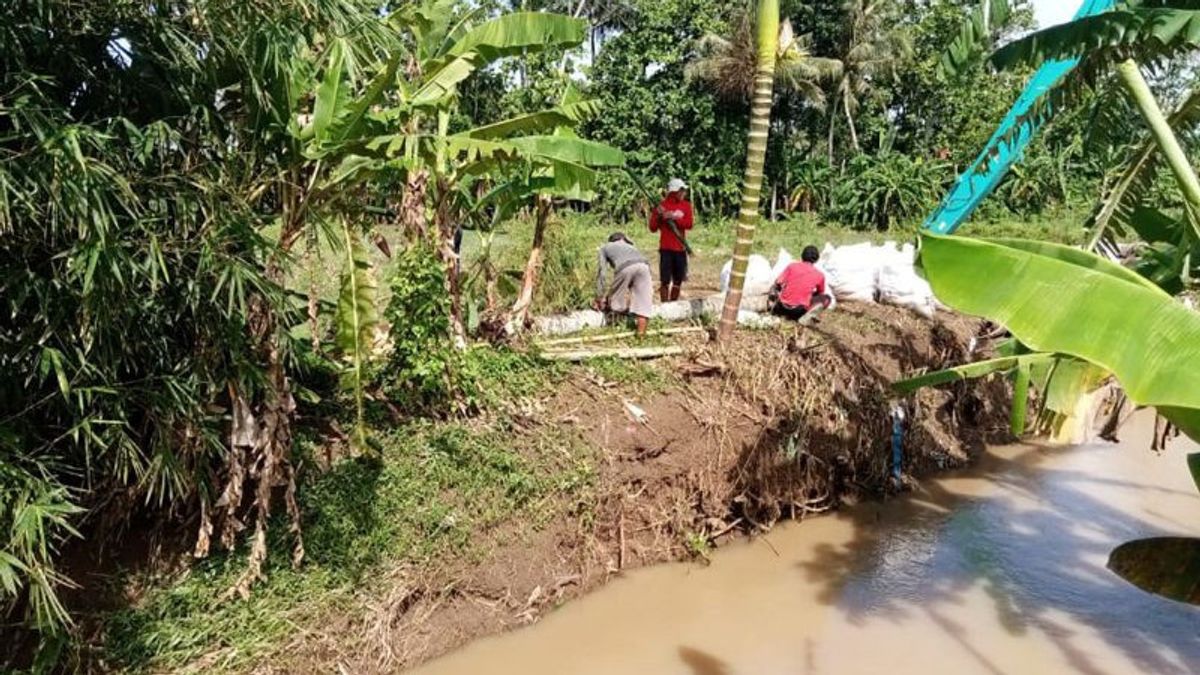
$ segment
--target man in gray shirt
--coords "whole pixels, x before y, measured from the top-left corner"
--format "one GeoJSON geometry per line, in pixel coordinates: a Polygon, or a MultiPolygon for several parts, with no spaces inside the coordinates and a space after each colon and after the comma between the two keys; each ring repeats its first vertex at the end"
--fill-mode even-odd
{"type": "Polygon", "coordinates": [[[623,233],[618,232],[611,235],[599,252],[597,275],[597,307],[606,307],[610,312],[632,315],[636,318],[638,335],[645,335],[649,316],[652,311],[652,296],[653,286],[649,264],[646,259],[623,233]],[[614,271],[613,284],[606,297],[605,269],[611,266],[614,271]]]}

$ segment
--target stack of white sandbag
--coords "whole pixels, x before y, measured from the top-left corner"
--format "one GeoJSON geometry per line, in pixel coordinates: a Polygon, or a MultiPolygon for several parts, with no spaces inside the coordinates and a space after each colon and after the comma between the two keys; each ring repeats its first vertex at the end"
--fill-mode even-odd
{"type": "Polygon", "coordinates": [[[893,242],[886,242],[884,248],[888,249],[884,263],[880,268],[877,285],[880,302],[896,306],[909,308],[928,318],[932,318],[937,308],[938,304],[931,288],[927,281],[916,273],[915,266],[915,248],[910,244],[906,244],[897,251],[893,242]]]}
{"type": "MultiPolygon", "coordinates": [[[[761,295],[769,293],[776,278],[773,274],[772,264],[763,256],[755,254],[750,256],[743,291],[744,295],[761,295]]],[[[722,293],[727,292],[730,286],[732,267],[732,259],[723,266],[720,280],[722,293]]]]}
{"type": "Polygon", "coordinates": [[[879,302],[912,309],[926,317],[932,317],[938,304],[928,283],[915,270],[915,248],[910,244],[899,246],[890,240],[879,247],[868,243],[837,247],[827,244],[821,260],[825,269],[829,287],[838,299],[866,302],[879,302]]]}

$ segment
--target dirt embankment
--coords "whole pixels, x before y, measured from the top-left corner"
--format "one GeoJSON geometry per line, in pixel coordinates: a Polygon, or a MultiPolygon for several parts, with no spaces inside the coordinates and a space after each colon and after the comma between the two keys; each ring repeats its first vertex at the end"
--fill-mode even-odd
{"type": "MultiPolygon", "coordinates": [[[[703,557],[708,548],[734,537],[764,531],[781,519],[800,519],[858,498],[882,496],[895,489],[891,476],[892,397],[887,386],[902,375],[964,362],[980,323],[945,313],[931,322],[897,308],[845,304],[813,328],[742,332],[722,349],[698,339],[687,342],[688,354],[654,363],[666,383],[648,390],[610,382],[589,368],[578,368],[555,390],[546,393],[523,433],[536,434],[542,425],[572,428],[596,451],[594,485],[583,497],[558,505],[550,522],[513,522],[485,535],[490,543],[481,559],[451,563],[433,576],[397,569],[390,593],[371,602],[371,611],[328,624],[320,634],[309,633],[273,663],[280,670],[324,664],[322,671],[393,672],[436,657],[474,638],[531,623],[561,603],[597,587],[624,570],[661,562],[703,557]]],[[[960,384],[942,391],[928,390],[905,402],[908,419],[903,467],[906,480],[965,464],[985,442],[1006,440],[1006,384],[992,381],[960,384]]]]}

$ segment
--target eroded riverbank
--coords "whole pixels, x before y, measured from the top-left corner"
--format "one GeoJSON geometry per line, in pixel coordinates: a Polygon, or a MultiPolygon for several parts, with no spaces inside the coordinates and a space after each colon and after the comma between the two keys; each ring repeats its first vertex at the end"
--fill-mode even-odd
{"type": "Polygon", "coordinates": [[[639,571],[544,618],[537,626],[477,643],[414,672],[426,675],[461,673],[644,673],[718,675],[785,673],[1190,673],[1200,661],[1200,609],[1145,594],[1105,568],[1109,550],[1124,540],[1159,534],[1200,535],[1200,503],[1183,462],[1188,443],[1178,440],[1161,456],[1148,451],[1150,430],[1144,418],[1123,433],[1122,445],[1100,444],[1066,450],[1021,444],[989,450],[975,467],[947,477],[926,481],[916,493],[899,500],[862,504],[839,514],[781,527],[762,537],[718,551],[711,566],[676,564],[639,571]]]}

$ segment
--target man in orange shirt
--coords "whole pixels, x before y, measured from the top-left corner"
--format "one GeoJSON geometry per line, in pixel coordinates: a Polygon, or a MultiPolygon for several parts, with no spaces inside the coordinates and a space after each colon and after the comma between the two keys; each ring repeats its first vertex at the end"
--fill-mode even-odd
{"type": "Polygon", "coordinates": [[[687,278],[688,266],[688,248],[686,244],[686,232],[692,228],[694,223],[692,205],[685,199],[686,183],[676,177],[668,183],[666,197],[652,213],[649,224],[650,231],[660,233],[660,298],[663,303],[680,299],[682,285],[687,278]]]}

